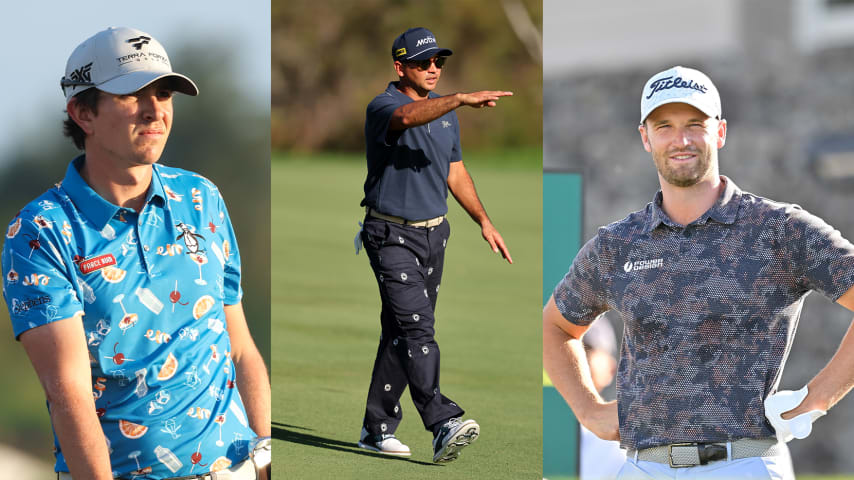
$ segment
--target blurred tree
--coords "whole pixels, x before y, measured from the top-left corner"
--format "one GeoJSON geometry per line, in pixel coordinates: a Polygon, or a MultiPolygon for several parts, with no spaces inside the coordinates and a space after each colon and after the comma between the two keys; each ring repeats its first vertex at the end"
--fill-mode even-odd
{"type": "MultiPolygon", "coordinates": [[[[175,119],[169,141],[160,162],[200,173],[218,185],[227,204],[238,238],[242,262],[244,297],[243,303],[254,338],[269,368],[270,362],[270,195],[269,170],[270,148],[269,112],[264,106],[247,99],[237,78],[222,74],[222,65],[232,63],[237,53],[232,46],[239,43],[222,37],[217,45],[192,45],[170,51],[172,59],[178,70],[193,79],[200,88],[200,95],[196,98],[175,95],[175,119]]],[[[61,133],[61,122],[65,117],[62,106],[57,106],[56,112],[44,112],[45,123],[38,132],[22,132],[17,148],[5,154],[10,160],[0,172],[0,219],[7,222],[28,202],[62,179],[69,161],[79,153],[61,133]]],[[[0,369],[0,384],[12,386],[14,394],[0,397],[0,441],[14,444],[52,462],[50,425],[41,388],[32,368],[0,369]]],[[[6,305],[0,311],[0,361],[5,365],[30,365],[23,350],[13,338],[6,305]]]]}
{"type": "Polygon", "coordinates": [[[176,95],[174,130],[162,158],[163,163],[197,172],[212,180],[219,188],[226,202],[238,239],[242,263],[243,303],[254,338],[269,368],[270,362],[270,183],[270,123],[269,110],[249,100],[241,90],[240,79],[222,73],[222,64],[229,64],[238,53],[232,49],[236,42],[221,41],[220,45],[208,45],[203,50],[197,45],[177,50],[176,58],[180,59],[181,71],[197,82],[201,94],[196,98],[176,95]]]}
{"type": "MultiPolygon", "coordinates": [[[[460,109],[464,148],[473,148],[541,145],[542,105],[541,87],[542,83],[541,61],[532,59],[527,46],[516,35],[500,3],[482,0],[441,0],[434,2],[383,0],[309,2],[305,0],[291,1],[274,1],[272,5],[272,102],[271,123],[273,148],[303,151],[333,150],[358,151],[364,149],[363,130],[365,109],[370,100],[384,89],[388,82],[397,79],[392,66],[391,45],[395,37],[410,27],[423,26],[434,32],[441,46],[455,51],[447,62],[437,93],[493,89],[512,90],[514,98],[502,100],[499,108],[487,115],[471,114],[470,109],[460,109]]],[[[537,0],[522,0],[533,25],[542,30],[542,3],[537,0]]]]}

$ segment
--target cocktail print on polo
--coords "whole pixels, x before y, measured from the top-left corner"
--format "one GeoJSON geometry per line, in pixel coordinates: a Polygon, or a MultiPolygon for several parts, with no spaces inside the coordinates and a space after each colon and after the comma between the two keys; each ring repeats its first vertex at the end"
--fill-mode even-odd
{"type": "MultiPolygon", "coordinates": [[[[7,228],[3,257],[3,291],[10,308],[15,335],[47,323],[83,314],[83,323],[89,351],[96,411],[109,444],[113,473],[143,479],[157,479],[216,471],[245,460],[253,437],[236,384],[223,306],[238,303],[242,297],[239,254],[229,216],[216,185],[192,172],[156,164],[146,202],[140,212],[114,206],[97,195],[80,177],[76,166],[83,161],[79,156],[70,166],[63,181],[20,211],[7,228]]],[[[58,466],[68,470],[57,442],[58,466]]]]}

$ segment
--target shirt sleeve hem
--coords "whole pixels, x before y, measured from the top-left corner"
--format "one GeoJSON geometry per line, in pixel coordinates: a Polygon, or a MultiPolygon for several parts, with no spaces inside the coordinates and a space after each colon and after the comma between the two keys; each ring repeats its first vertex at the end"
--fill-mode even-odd
{"type": "Polygon", "coordinates": [[[53,320],[38,324],[27,323],[25,327],[26,328],[18,329],[16,325],[14,328],[15,341],[20,341],[20,336],[25,332],[29,330],[53,323],[59,321],[79,316],[81,317],[85,315],[85,311],[81,309],[76,311],[70,315],[66,316],[62,316],[53,320]]]}

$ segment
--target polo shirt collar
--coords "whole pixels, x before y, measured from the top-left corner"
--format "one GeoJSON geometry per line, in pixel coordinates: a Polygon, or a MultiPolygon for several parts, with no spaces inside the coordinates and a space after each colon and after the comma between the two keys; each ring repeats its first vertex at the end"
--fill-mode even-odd
{"type": "Polygon", "coordinates": [[[152,178],[146,197],[146,204],[151,203],[162,207],[166,205],[167,201],[167,196],[162,181],[160,171],[160,165],[156,164],[152,165],[153,169],[152,178]]]}
{"type": "MultiPolygon", "coordinates": [[[[741,203],[742,191],[734,182],[727,177],[722,175],[721,180],[724,184],[724,188],[717,201],[713,206],[691,224],[704,224],[710,219],[723,224],[733,224],[737,218],[739,207],[741,203]]],[[[656,194],[648,209],[647,218],[644,228],[644,233],[649,233],[661,224],[677,227],[682,227],[668,217],[661,207],[663,198],[661,189],[656,194]]]]}
{"type": "MultiPolygon", "coordinates": [[[[102,230],[119,211],[121,207],[115,205],[106,200],[93,190],[80,175],[79,170],[85,161],[85,153],[75,158],[70,162],[61,185],[62,190],[68,195],[82,216],[92,223],[97,230],[102,230]]],[[[156,165],[154,165],[151,184],[146,195],[146,203],[154,203],[161,206],[165,205],[166,199],[165,191],[156,165]]]]}
{"type": "Polygon", "coordinates": [[[388,84],[386,91],[388,93],[393,97],[401,98],[412,102],[412,99],[406,95],[397,88],[399,83],[398,81],[393,81],[388,84]]]}

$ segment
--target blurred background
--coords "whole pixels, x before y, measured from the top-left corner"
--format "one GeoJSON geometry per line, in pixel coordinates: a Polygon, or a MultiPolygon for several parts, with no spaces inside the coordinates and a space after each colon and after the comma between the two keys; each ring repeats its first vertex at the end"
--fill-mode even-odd
{"type": "Polygon", "coordinates": [[[274,473],[289,478],[501,478],[541,478],[540,347],[538,292],[541,256],[542,82],[542,0],[440,0],[432,2],[408,0],[291,0],[272,3],[272,245],[277,246],[272,253],[273,417],[274,452],[285,462],[274,463],[274,473]],[[487,211],[509,247],[515,264],[509,265],[490,251],[477,226],[450,197],[448,218],[452,226],[437,312],[437,340],[442,349],[442,389],[479,421],[484,433],[471,450],[447,468],[433,464],[429,433],[424,430],[407,392],[401,397],[405,418],[397,433],[414,450],[411,459],[380,458],[356,448],[378,336],[380,304],[377,286],[364,253],[354,256],[354,238],[366,211],[360,205],[366,173],[364,126],[366,105],[396,79],[391,53],[393,39],[415,25],[431,29],[441,47],[452,49],[435,92],[441,95],[482,90],[511,90],[515,96],[503,98],[495,109],[458,108],[463,158],[487,211]]]}
{"type": "MultiPolygon", "coordinates": [[[[174,69],[192,78],[201,90],[197,98],[175,95],[175,122],[161,163],[199,172],[218,185],[225,199],[237,234],[243,265],[244,305],[252,333],[269,367],[270,361],[269,306],[270,204],[269,181],[270,133],[270,3],[265,0],[252,0],[236,4],[219,0],[170,2],[159,0],[139,4],[101,0],[76,4],[51,0],[47,2],[17,2],[5,6],[0,42],[5,46],[3,60],[7,74],[0,96],[5,115],[0,116],[0,214],[4,226],[24,205],[63,178],[68,162],[78,153],[61,131],[65,105],[59,84],[68,56],[81,41],[109,26],[131,26],[151,34],[165,46],[174,69]]],[[[0,444],[14,445],[17,451],[7,460],[0,445],[1,463],[19,479],[52,478],[53,442],[43,392],[22,347],[14,340],[6,307],[0,309],[0,363],[8,366],[0,371],[0,384],[8,386],[6,395],[0,396],[0,444]],[[28,476],[24,453],[34,458],[39,473],[28,476]]]]}
{"type": "Polygon", "coordinates": [[[363,153],[365,109],[370,101],[384,90],[389,81],[397,80],[391,57],[391,44],[394,38],[411,26],[423,26],[433,32],[441,46],[447,45],[455,52],[448,60],[436,92],[441,95],[461,91],[490,90],[510,90],[515,93],[512,101],[502,102],[499,109],[488,114],[468,109],[457,110],[462,126],[463,151],[501,150],[509,148],[539,148],[541,144],[541,2],[536,0],[495,2],[483,0],[421,2],[410,0],[367,0],[356,3],[344,0],[307,1],[273,1],[272,14],[272,140],[274,150],[295,153],[339,151],[363,153]]]}
{"type": "MultiPolygon", "coordinates": [[[[715,2],[688,0],[676,3],[660,0],[607,2],[607,6],[593,2],[544,0],[544,168],[579,173],[583,179],[583,241],[593,236],[598,228],[645,206],[660,186],[649,154],[644,151],[637,130],[641,89],[651,75],[677,64],[697,68],[709,75],[720,91],[724,116],[728,121],[727,145],[720,152],[721,171],[743,189],[772,199],[799,204],[840,230],[849,240],[854,239],[854,218],[851,214],[854,187],[854,0],[722,0],[715,2]]],[[[808,296],[780,387],[795,390],[807,383],[829,360],[851,321],[852,313],[817,294],[808,296]]],[[[848,448],[854,441],[854,396],[849,395],[815,425],[811,437],[789,443],[797,474],[854,473],[854,458],[848,448]]],[[[623,326],[616,316],[608,316],[619,335],[623,326]]]]}

